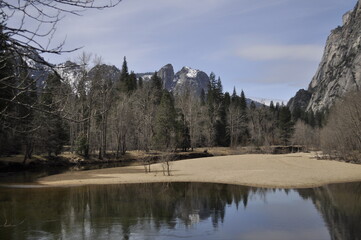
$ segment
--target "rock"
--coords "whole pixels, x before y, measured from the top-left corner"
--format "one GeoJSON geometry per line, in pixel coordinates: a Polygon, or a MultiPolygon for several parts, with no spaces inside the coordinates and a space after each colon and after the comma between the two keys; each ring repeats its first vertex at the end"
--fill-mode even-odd
{"type": "Polygon", "coordinates": [[[295,109],[299,109],[300,110],[305,111],[308,105],[311,98],[311,94],[309,91],[302,89],[301,89],[296,93],[295,97],[291,98],[287,104],[287,105],[292,113],[295,109]]]}
{"type": "Polygon", "coordinates": [[[77,87],[77,84],[82,76],[81,72],[82,70],[81,66],[75,63],[70,61],[67,61],[64,63],[56,65],[55,69],[63,81],[67,83],[74,89],[77,87]]]}
{"type": "Polygon", "coordinates": [[[100,77],[106,81],[113,82],[115,82],[119,80],[121,72],[118,68],[113,65],[109,65],[103,64],[102,65],[98,65],[94,67],[89,71],[88,76],[92,79],[100,76],[100,77]]]}
{"type": "Polygon", "coordinates": [[[194,92],[195,94],[200,95],[202,90],[203,89],[206,93],[208,89],[209,82],[209,78],[207,74],[205,72],[188,67],[184,67],[178,72],[177,72],[173,81],[174,88],[170,90],[175,94],[179,94],[184,90],[188,89],[194,92]]]}
{"type": "Polygon", "coordinates": [[[171,91],[174,87],[174,83],[173,81],[175,76],[174,74],[174,70],[172,65],[170,64],[168,64],[164,66],[157,72],[158,77],[162,78],[163,84],[163,88],[169,91],[171,91]]]}
{"type": "Polygon", "coordinates": [[[308,90],[312,95],[309,103],[307,107],[307,111],[311,110],[315,112],[322,111],[331,107],[336,100],[344,96],[348,93],[356,90],[360,90],[361,84],[361,0],[359,0],[356,5],[353,11],[346,13],[343,17],[343,26],[340,26],[333,30],[327,40],[324,54],[318,69],[309,86],[308,90]]]}

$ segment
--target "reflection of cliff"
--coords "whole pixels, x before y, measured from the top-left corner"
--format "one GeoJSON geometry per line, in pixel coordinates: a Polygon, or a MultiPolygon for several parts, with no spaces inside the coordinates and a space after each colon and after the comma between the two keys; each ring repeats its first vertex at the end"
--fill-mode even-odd
{"type": "Polygon", "coordinates": [[[332,240],[360,240],[361,238],[361,183],[354,183],[352,184],[340,184],[330,185],[319,188],[312,189],[298,190],[299,194],[304,198],[311,198],[315,206],[321,214],[329,230],[332,240]]]}
{"type": "Polygon", "coordinates": [[[165,225],[167,229],[174,229],[178,223],[188,227],[195,223],[210,219],[215,228],[223,221],[227,204],[243,204],[245,208],[250,194],[254,192],[260,193],[264,190],[231,185],[186,183],[157,183],[151,184],[115,185],[99,186],[87,186],[71,188],[51,189],[25,189],[21,191],[17,189],[9,189],[5,197],[0,196],[1,207],[0,211],[4,211],[8,221],[14,223],[22,223],[19,227],[6,229],[5,239],[26,239],[29,233],[33,231],[33,238],[41,238],[45,234],[52,239],[97,239],[104,235],[110,238],[123,235],[123,239],[129,239],[132,232],[137,229],[151,236],[160,231],[165,225]]]}

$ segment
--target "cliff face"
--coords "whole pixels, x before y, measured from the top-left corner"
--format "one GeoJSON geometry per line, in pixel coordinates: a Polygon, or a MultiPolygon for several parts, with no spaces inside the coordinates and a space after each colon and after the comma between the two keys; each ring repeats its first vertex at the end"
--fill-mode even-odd
{"type": "Polygon", "coordinates": [[[361,90],[361,0],[359,0],[354,9],[343,16],[343,26],[340,26],[333,30],[326,43],[324,54],[318,69],[309,86],[308,90],[312,95],[307,107],[307,111],[311,110],[315,112],[330,108],[337,99],[343,97],[346,93],[357,90],[361,90]]]}
{"type": "Polygon", "coordinates": [[[168,64],[164,66],[157,72],[158,77],[162,78],[163,82],[163,88],[169,91],[171,91],[174,87],[174,85],[173,80],[175,75],[174,74],[174,70],[172,65],[170,64],[168,64]]]}
{"type": "Polygon", "coordinates": [[[292,112],[293,112],[297,109],[304,111],[307,107],[310,101],[311,95],[311,94],[309,91],[302,89],[296,93],[295,97],[291,98],[287,104],[287,105],[291,111],[292,112]]]}

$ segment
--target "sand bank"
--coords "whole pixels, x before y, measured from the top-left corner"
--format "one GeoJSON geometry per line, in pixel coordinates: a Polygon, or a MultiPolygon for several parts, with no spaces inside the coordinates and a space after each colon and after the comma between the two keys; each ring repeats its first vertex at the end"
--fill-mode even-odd
{"type": "Polygon", "coordinates": [[[162,172],[162,164],[155,164],[151,166],[151,173],[145,173],[143,166],[136,166],[95,170],[76,172],[70,172],[54,175],[39,179],[38,183],[50,186],[69,186],[91,184],[113,184],[136,183],[161,182],[204,182],[233,184],[262,187],[295,188],[317,187],[325,184],[346,182],[361,181],[361,165],[352,164],[334,161],[322,160],[317,160],[312,153],[295,153],[297,154],[274,155],[250,154],[244,155],[213,157],[184,160],[171,163],[172,176],[164,176],[162,172]]]}

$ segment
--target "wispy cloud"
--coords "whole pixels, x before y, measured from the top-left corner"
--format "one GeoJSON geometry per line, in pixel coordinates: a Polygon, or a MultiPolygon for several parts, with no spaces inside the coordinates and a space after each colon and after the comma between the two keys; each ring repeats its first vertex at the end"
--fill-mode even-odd
{"type": "Polygon", "coordinates": [[[240,57],[248,60],[257,61],[282,60],[292,60],[315,61],[319,61],[322,55],[323,50],[323,46],[315,45],[251,45],[247,46],[241,47],[236,50],[236,55],[240,57]]]}

